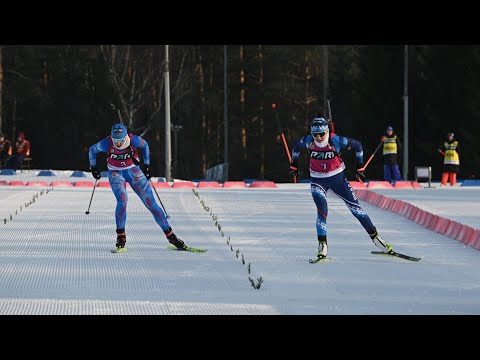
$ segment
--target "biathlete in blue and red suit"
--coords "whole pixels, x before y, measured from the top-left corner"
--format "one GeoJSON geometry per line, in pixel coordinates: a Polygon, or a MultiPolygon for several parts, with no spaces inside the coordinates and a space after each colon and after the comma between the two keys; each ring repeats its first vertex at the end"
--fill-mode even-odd
{"type": "Polygon", "coordinates": [[[155,220],[162,229],[170,243],[181,249],[185,247],[185,243],[174,234],[163,210],[156,202],[149,181],[151,174],[149,167],[150,161],[150,153],[147,141],[136,135],[128,134],[126,125],[120,124],[114,124],[111,130],[111,135],[103,139],[89,148],[89,155],[90,169],[94,178],[98,180],[101,176],[100,172],[96,166],[96,155],[100,152],[107,152],[107,156],[108,178],[113,192],[117,200],[117,204],[115,214],[117,239],[116,248],[125,248],[126,238],[125,230],[126,220],[126,210],[128,198],[126,188],[127,181],[133,190],[140,198],[144,204],[152,214],[155,220]],[[139,166],[140,162],[138,158],[137,149],[141,149],[143,158],[144,167],[143,173],[139,166]]]}
{"type": "MultiPolygon", "coordinates": [[[[296,142],[292,150],[292,162],[290,166],[291,174],[298,175],[298,158],[303,150],[308,150],[310,157],[310,164],[311,192],[317,208],[317,217],[316,226],[319,245],[317,255],[320,260],[327,256],[327,217],[328,213],[327,198],[327,192],[330,188],[345,202],[348,208],[365,229],[376,246],[386,253],[393,251],[391,246],[380,237],[370,218],[361,207],[350,184],[344,174],[345,165],[340,156],[341,149],[353,149],[356,154],[357,169],[361,169],[363,165],[363,149],[361,143],[357,140],[330,133],[328,121],[321,117],[316,117],[311,122],[311,134],[303,137],[296,142]]],[[[358,176],[365,177],[362,171],[357,170],[358,176]]]]}

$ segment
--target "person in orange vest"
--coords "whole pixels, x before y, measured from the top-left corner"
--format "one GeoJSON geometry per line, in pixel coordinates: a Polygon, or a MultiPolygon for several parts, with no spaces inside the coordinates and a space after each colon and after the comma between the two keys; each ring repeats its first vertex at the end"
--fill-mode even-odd
{"type": "Polygon", "coordinates": [[[2,164],[8,160],[12,154],[12,151],[11,142],[6,138],[4,134],[0,134],[0,164],[2,164]]]}
{"type": "Polygon", "coordinates": [[[20,132],[16,141],[14,150],[14,154],[9,160],[6,167],[14,170],[17,170],[23,162],[26,157],[30,156],[30,141],[26,140],[23,132],[20,132]]]}
{"type": "Polygon", "coordinates": [[[460,163],[458,146],[458,142],[455,138],[454,133],[450,132],[447,135],[447,140],[441,148],[437,149],[444,157],[443,173],[442,174],[441,187],[445,187],[449,179],[450,181],[450,186],[454,186],[456,183],[456,176],[459,170],[460,163]]]}

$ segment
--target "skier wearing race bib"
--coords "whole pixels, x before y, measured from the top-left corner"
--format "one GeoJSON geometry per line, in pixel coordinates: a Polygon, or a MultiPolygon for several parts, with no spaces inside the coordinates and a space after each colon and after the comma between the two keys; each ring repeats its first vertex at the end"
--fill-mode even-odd
{"type": "Polygon", "coordinates": [[[126,235],[125,231],[126,221],[126,210],[128,198],[126,188],[127,182],[152,214],[155,220],[162,229],[166,236],[169,242],[179,249],[184,249],[186,245],[173,232],[165,213],[155,200],[150,184],[151,173],[149,168],[150,162],[150,153],[147,141],[139,136],[132,134],[128,134],[126,125],[121,124],[116,124],[112,126],[110,135],[90,147],[89,154],[90,169],[94,178],[98,180],[101,176],[100,172],[96,166],[96,155],[100,152],[107,152],[107,157],[108,177],[111,188],[116,198],[117,202],[115,213],[117,239],[116,248],[124,248],[126,243],[126,235]],[[138,155],[137,149],[141,149],[144,164],[143,173],[140,167],[140,162],[138,155]]]}
{"type": "MultiPolygon", "coordinates": [[[[317,208],[317,219],[316,224],[318,244],[317,259],[324,259],[327,255],[327,216],[328,212],[327,199],[327,192],[330,188],[344,201],[348,208],[366,230],[375,245],[385,253],[393,252],[392,247],[381,238],[369,217],[360,206],[354,192],[344,174],[345,165],[340,156],[341,149],[353,149],[356,154],[357,169],[363,168],[363,149],[361,143],[354,139],[341,136],[335,134],[331,134],[328,123],[322,116],[312,119],[310,128],[311,134],[303,137],[296,142],[292,150],[292,162],[290,166],[292,174],[298,175],[298,158],[303,150],[308,150],[310,157],[310,166],[311,192],[317,208]]],[[[357,170],[357,175],[363,178],[365,177],[363,171],[357,170]]]]}

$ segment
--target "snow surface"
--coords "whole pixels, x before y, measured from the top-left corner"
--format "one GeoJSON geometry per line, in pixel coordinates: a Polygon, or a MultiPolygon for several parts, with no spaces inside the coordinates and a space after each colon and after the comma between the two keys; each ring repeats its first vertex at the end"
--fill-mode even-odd
{"type": "MultiPolygon", "coordinates": [[[[209,249],[205,254],[171,251],[163,233],[139,199],[130,188],[127,219],[127,253],[110,254],[115,244],[114,196],[109,188],[96,188],[89,215],[85,215],[93,188],[60,188],[0,186],[0,314],[334,314],[480,314],[480,276],[479,251],[416,224],[403,217],[361,202],[382,236],[398,251],[423,258],[419,263],[369,254],[376,248],[362,227],[339,198],[329,191],[328,237],[330,262],[312,265],[307,260],[315,256],[317,245],[315,226],[316,209],[307,184],[279,184],[280,189],[195,189],[199,197],[190,189],[156,189],[169,214],[173,230],[190,245],[209,249]],[[249,277],[256,283],[261,276],[264,281],[259,289],[252,288],[249,277]],[[35,195],[35,202],[25,208],[35,195]]],[[[377,192],[414,203],[427,210],[480,228],[479,209],[480,188],[459,188],[448,189],[394,190],[377,192]]],[[[0,180],[14,180],[22,177],[2,176],[0,180]]],[[[50,177],[45,181],[66,180],[50,177]]]]}

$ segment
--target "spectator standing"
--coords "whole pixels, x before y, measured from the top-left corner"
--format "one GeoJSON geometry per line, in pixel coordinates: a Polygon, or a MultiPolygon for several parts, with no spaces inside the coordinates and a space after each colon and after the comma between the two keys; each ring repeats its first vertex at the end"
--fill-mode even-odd
{"type": "Polygon", "coordinates": [[[2,168],[6,163],[8,159],[12,155],[12,151],[11,142],[6,138],[4,134],[0,134],[0,168],[2,168]]]}
{"type": "Polygon", "coordinates": [[[30,141],[26,140],[23,132],[20,132],[18,136],[16,143],[15,141],[14,152],[13,150],[14,155],[11,157],[7,163],[7,168],[11,169],[16,170],[20,167],[26,157],[30,156],[30,141]]]}
{"type": "Polygon", "coordinates": [[[382,138],[383,146],[384,175],[384,179],[392,184],[396,182],[401,180],[401,176],[398,163],[398,154],[401,150],[401,143],[397,135],[395,134],[392,126],[388,126],[385,134],[382,138]]]}
{"type": "Polygon", "coordinates": [[[456,183],[456,176],[459,171],[460,162],[459,155],[458,142],[455,138],[454,133],[450,132],[447,135],[447,141],[443,145],[443,146],[437,150],[444,155],[444,161],[442,177],[441,183],[441,187],[445,187],[448,181],[450,181],[450,186],[454,186],[456,183]]]}

